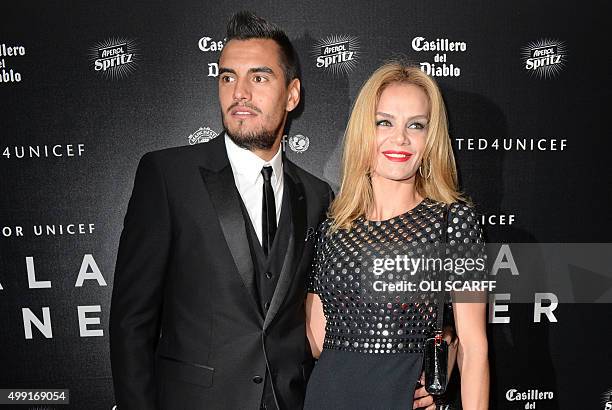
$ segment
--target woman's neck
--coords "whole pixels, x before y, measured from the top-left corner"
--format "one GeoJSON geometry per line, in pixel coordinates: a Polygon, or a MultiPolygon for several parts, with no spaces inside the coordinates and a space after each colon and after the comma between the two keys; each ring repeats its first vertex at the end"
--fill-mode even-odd
{"type": "Polygon", "coordinates": [[[398,181],[392,180],[375,175],[372,175],[372,186],[374,202],[366,217],[370,220],[386,220],[406,212],[412,209],[420,203],[424,198],[416,191],[415,184],[415,177],[406,180],[398,181]]]}

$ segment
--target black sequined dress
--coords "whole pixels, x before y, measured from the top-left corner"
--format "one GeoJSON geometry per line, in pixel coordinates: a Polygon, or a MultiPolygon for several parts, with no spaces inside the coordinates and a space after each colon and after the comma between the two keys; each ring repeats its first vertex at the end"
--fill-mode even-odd
{"type": "MultiPolygon", "coordinates": [[[[414,279],[406,271],[388,270],[381,274],[379,269],[375,272],[376,259],[395,259],[398,254],[418,258],[422,250],[441,243],[445,204],[426,198],[413,209],[399,216],[384,221],[369,221],[362,217],[355,221],[350,231],[339,230],[327,236],[330,220],[324,221],[319,228],[316,255],[309,283],[309,292],[318,294],[322,302],[327,323],[323,350],[308,382],[304,408],[309,410],[342,409],[412,409],[414,390],[422,368],[423,344],[435,322],[440,294],[435,292],[405,291],[384,287],[383,283],[396,283],[414,279]]],[[[448,207],[448,248],[469,253],[473,244],[482,244],[482,232],[472,208],[460,203],[454,203],[448,207]]]]}

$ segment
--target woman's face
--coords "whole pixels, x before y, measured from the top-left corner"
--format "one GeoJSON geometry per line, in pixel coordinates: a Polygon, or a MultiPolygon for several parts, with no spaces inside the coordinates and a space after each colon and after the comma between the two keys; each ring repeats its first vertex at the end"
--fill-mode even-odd
{"type": "Polygon", "coordinates": [[[429,113],[429,99],[421,87],[411,84],[395,83],[386,87],[382,93],[376,111],[376,138],[373,176],[398,181],[406,180],[414,177],[420,165],[426,141],[429,113]]]}

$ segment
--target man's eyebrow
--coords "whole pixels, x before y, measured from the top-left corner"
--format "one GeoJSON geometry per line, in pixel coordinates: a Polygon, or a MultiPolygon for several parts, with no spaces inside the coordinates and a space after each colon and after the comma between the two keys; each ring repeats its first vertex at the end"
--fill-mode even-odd
{"type": "MultiPolygon", "coordinates": [[[[251,74],[256,73],[264,73],[276,76],[276,75],[273,70],[269,67],[265,66],[260,66],[262,67],[254,67],[249,69],[247,72],[251,74]]],[[[235,70],[230,68],[224,67],[220,67],[219,70],[219,75],[226,73],[234,74],[235,75],[237,74],[235,70]]]]}
{"type": "Polygon", "coordinates": [[[232,68],[220,67],[219,70],[219,74],[227,73],[236,74],[235,70],[231,69],[232,68]]]}
{"type": "Polygon", "coordinates": [[[270,68],[266,66],[261,66],[263,67],[257,67],[251,68],[247,71],[250,73],[266,73],[268,74],[275,75],[274,71],[270,68]]]}

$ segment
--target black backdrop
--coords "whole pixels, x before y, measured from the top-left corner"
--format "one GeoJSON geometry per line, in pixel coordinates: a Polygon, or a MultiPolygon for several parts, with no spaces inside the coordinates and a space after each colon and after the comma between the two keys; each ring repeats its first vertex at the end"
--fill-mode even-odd
{"type": "MultiPolygon", "coordinates": [[[[84,1],[60,7],[46,2],[11,2],[3,5],[0,17],[0,96],[1,104],[0,171],[0,388],[69,388],[73,409],[110,409],[114,404],[108,355],[108,313],[118,241],[138,159],[145,151],[203,142],[221,130],[215,67],[227,19],[236,10],[249,9],[284,27],[300,53],[303,78],[303,102],[290,125],[285,150],[290,159],[338,188],[340,146],[351,105],[362,82],[385,60],[397,56],[419,63],[432,63],[449,75],[436,76],[446,100],[462,185],[484,215],[487,237],[490,242],[610,242],[610,144],[605,105],[610,98],[608,45],[610,12],[606,2],[503,1],[299,2],[84,1]],[[334,58],[344,63],[317,67],[317,57],[334,59],[324,46],[339,44],[345,53],[334,58]],[[428,51],[422,41],[461,42],[457,51],[428,51]],[[26,333],[32,316],[48,327],[32,325],[31,338],[26,333]],[[120,65],[104,70],[95,69],[105,61],[120,65]],[[536,59],[542,67],[529,69],[536,59]]],[[[574,304],[560,300],[555,322],[533,322],[533,304],[511,304],[508,323],[489,324],[492,373],[491,407],[500,409],[531,408],[603,408],[604,395],[611,387],[609,350],[611,311],[608,304],[574,304]],[[510,400],[514,392],[552,392],[553,399],[510,400]]]]}

